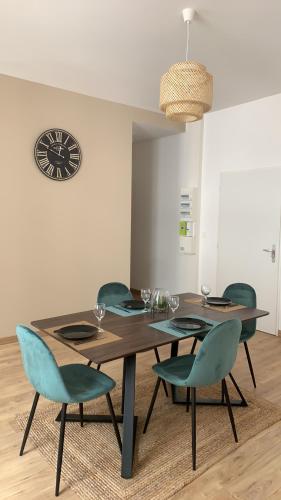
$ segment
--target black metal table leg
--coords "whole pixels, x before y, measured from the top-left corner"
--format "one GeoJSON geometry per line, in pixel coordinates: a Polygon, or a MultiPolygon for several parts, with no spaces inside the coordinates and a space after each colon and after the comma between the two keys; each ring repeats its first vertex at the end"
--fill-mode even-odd
{"type": "Polygon", "coordinates": [[[126,368],[125,358],[126,359],[125,357],[123,360],[123,367],[122,384],[122,395],[121,408],[121,412],[123,416],[124,410],[124,402],[125,390],[125,386],[126,368]]]}
{"type": "Polygon", "coordinates": [[[136,355],[134,355],[124,358],[125,370],[124,399],[123,431],[122,459],[121,472],[121,476],[126,479],[132,478],[133,460],[134,451],[135,431],[134,405],[135,401],[135,383],[136,361],[136,355]]]}
{"type": "MultiPolygon", "coordinates": [[[[178,355],[178,351],[179,341],[178,341],[171,343],[171,357],[175,357],[178,355]]],[[[175,403],[176,401],[176,387],[173,385],[171,385],[172,402],[175,403]]]]}

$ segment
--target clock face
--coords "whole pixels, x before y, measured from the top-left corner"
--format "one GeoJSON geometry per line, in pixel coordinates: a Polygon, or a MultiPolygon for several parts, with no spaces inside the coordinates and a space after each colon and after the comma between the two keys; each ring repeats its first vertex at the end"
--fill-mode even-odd
{"type": "Polygon", "coordinates": [[[37,140],[34,149],[34,154],[37,165],[44,175],[52,179],[60,181],[69,179],[77,173],[81,163],[81,153],[79,144],[71,134],[61,129],[50,129],[42,133],[37,140]]]}

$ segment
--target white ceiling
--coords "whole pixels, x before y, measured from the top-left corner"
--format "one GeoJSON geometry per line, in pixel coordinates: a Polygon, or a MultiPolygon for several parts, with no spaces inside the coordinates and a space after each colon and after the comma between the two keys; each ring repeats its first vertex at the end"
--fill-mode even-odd
{"type": "Polygon", "coordinates": [[[194,7],[199,12],[191,27],[191,58],[205,64],[214,77],[214,109],[219,109],[281,92],[281,38],[280,34],[281,0],[275,0],[145,0],[0,0],[1,25],[0,36],[0,72],[6,74],[71,90],[118,102],[154,110],[158,110],[159,88],[159,79],[172,63],[183,60],[185,55],[185,26],[181,17],[181,10],[186,7],[194,7]]]}

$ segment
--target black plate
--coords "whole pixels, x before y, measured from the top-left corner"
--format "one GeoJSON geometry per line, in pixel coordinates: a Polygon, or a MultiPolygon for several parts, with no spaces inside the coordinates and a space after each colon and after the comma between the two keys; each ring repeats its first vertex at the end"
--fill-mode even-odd
{"type": "Polygon", "coordinates": [[[126,300],[120,303],[121,307],[128,309],[137,310],[145,309],[144,308],[145,306],[143,301],[141,300],[126,300]]]}
{"type": "Polygon", "coordinates": [[[170,322],[172,326],[182,329],[187,330],[199,330],[204,328],[208,325],[203,321],[198,319],[192,318],[180,317],[176,317],[178,318],[172,318],[170,322]]]}
{"type": "Polygon", "coordinates": [[[231,299],[223,297],[211,297],[207,298],[207,304],[217,306],[226,306],[231,304],[231,299]]]}
{"type": "Polygon", "coordinates": [[[69,325],[55,330],[55,333],[58,333],[65,338],[71,340],[90,338],[90,337],[94,336],[98,329],[97,327],[90,325],[81,324],[79,325],[75,324],[77,325],[69,325]]]}

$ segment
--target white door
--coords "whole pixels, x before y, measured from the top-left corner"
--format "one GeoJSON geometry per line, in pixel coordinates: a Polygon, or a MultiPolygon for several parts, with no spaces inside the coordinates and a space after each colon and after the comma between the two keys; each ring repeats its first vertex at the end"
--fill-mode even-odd
{"type": "Polygon", "coordinates": [[[219,218],[217,282],[219,294],[223,291],[228,284],[236,282],[243,282],[251,284],[255,288],[257,295],[257,307],[269,311],[270,315],[258,320],[258,329],[273,334],[278,334],[278,323],[279,301],[278,293],[279,285],[279,265],[281,194],[281,168],[260,169],[234,172],[226,172],[221,174],[220,206],[219,218]],[[273,251],[275,246],[275,256],[273,251]]]}

